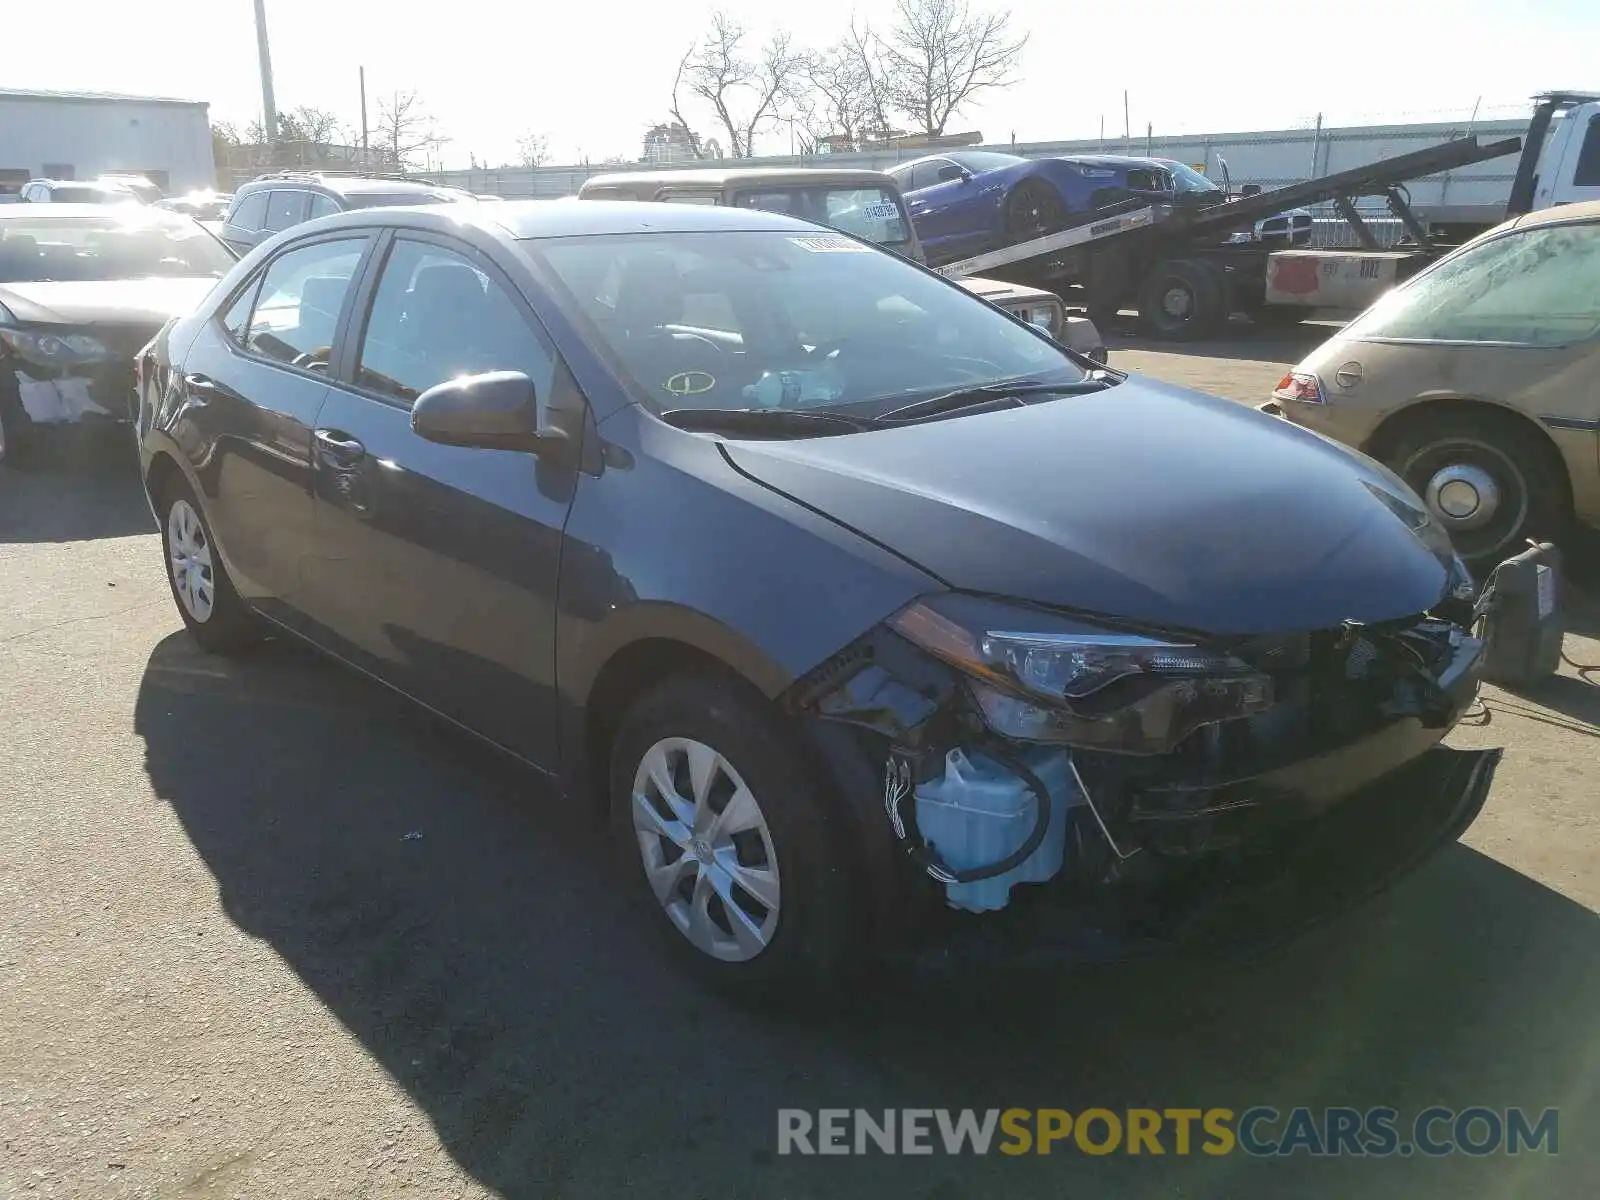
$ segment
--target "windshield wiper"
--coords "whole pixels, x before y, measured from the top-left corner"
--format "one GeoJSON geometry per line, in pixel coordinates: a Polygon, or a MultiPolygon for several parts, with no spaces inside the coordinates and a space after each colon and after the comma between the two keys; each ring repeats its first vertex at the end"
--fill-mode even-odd
{"type": "Polygon", "coordinates": [[[717,409],[713,408],[680,408],[661,411],[661,420],[681,429],[763,437],[816,436],[831,433],[861,432],[882,427],[878,419],[819,409],[753,408],[717,409]]]}
{"type": "Polygon", "coordinates": [[[1114,386],[1121,379],[1107,371],[1094,371],[1079,381],[1052,384],[1035,381],[989,384],[950,391],[878,414],[875,420],[888,423],[910,421],[1008,401],[1024,395],[1076,395],[1093,393],[1114,386]]]}

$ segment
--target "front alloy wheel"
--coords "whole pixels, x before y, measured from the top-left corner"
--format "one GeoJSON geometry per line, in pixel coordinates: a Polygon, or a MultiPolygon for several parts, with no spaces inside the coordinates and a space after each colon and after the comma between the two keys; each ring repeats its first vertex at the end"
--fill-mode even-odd
{"type": "Polygon", "coordinates": [[[732,764],[711,746],[689,738],[665,738],[648,748],[635,773],[632,794],[632,819],[646,876],[669,921],[695,948],[720,961],[741,962],[754,958],[769,946],[780,919],[781,883],[771,830],[756,798],[732,764]]]}

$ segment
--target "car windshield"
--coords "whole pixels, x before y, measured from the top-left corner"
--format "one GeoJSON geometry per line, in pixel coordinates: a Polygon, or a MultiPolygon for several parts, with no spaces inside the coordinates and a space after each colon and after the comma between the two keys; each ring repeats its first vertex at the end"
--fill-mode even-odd
{"type": "Polygon", "coordinates": [[[222,277],[235,262],[223,245],[191,219],[157,215],[142,207],[127,215],[118,213],[90,216],[21,215],[0,220],[0,282],[99,281],[149,277],[222,277]]]}
{"type": "Polygon", "coordinates": [[[1046,384],[1082,382],[1087,372],[1057,344],[907,261],[834,232],[718,231],[538,239],[522,243],[558,277],[604,351],[638,396],[663,409],[843,409],[866,416],[952,391],[1023,380],[1046,384]]]}
{"type": "Polygon", "coordinates": [[[1004,169],[1026,160],[1020,156],[997,152],[981,151],[963,151],[946,154],[942,156],[975,173],[1004,169]]]}
{"type": "Polygon", "coordinates": [[[1536,227],[1487,240],[1450,258],[1407,285],[1389,293],[1347,327],[1346,336],[1353,338],[1441,341],[1498,342],[1548,346],[1565,345],[1600,335],[1600,290],[1593,285],[1600,276],[1600,223],[1576,223],[1536,227]]]}
{"type": "Polygon", "coordinates": [[[1180,194],[1198,194],[1222,191],[1218,185],[1199,172],[1185,164],[1175,161],[1163,160],[1163,164],[1170,172],[1173,178],[1175,191],[1180,194]]]}
{"type": "Polygon", "coordinates": [[[884,187],[818,186],[782,185],[766,186],[739,193],[734,200],[735,206],[780,213],[843,231],[902,252],[911,242],[909,223],[895,195],[884,187]]]}

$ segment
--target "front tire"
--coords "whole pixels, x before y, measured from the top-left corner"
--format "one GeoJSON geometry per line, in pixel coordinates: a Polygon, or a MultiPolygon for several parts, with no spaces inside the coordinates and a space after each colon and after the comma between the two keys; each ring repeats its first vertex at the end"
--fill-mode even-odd
{"type": "Polygon", "coordinates": [[[165,562],[170,590],[184,624],[203,649],[218,654],[232,653],[262,639],[261,626],[234,589],[200,505],[191,488],[182,479],[174,478],[165,485],[158,499],[165,562]]]}
{"type": "Polygon", "coordinates": [[[1026,180],[1016,186],[1006,199],[1005,216],[1007,234],[1015,242],[1044,236],[1062,228],[1066,220],[1066,208],[1059,193],[1048,184],[1038,180],[1026,180]]]}
{"type": "Polygon", "coordinates": [[[624,872],[632,878],[637,900],[673,955],[715,988],[766,999],[833,979],[847,960],[852,870],[834,847],[838,839],[807,768],[763,698],[731,679],[687,674],[671,678],[647,692],[629,710],[612,745],[609,783],[613,826],[624,872]]]}
{"type": "Polygon", "coordinates": [[[1570,509],[1565,488],[1565,466],[1558,453],[1516,418],[1493,412],[1461,410],[1434,413],[1401,434],[1385,457],[1389,466],[1426,502],[1430,513],[1450,535],[1457,552],[1479,576],[1525,547],[1528,540],[1563,539],[1570,523],[1570,509]]]}

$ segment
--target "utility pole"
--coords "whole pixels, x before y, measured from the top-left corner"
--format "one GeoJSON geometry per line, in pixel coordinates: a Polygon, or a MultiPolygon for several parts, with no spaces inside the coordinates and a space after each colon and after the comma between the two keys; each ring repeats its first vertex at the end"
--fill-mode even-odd
{"type": "Polygon", "coordinates": [[[361,129],[361,163],[362,169],[366,169],[370,166],[367,98],[364,65],[358,68],[359,74],[361,129]]]}
{"type": "Polygon", "coordinates": [[[260,78],[262,93],[264,134],[269,148],[275,145],[277,138],[277,114],[273,86],[273,79],[265,11],[265,0],[254,0],[255,17],[259,60],[260,78]]]}
{"type": "Polygon", "coordinates": [[[1124,154],[1131,154],[1131,128],[1129,118],[1129,93],[1125,89],[1124,94],[1124,117],[1125,121],[1124,138],[1124,154]]]}

